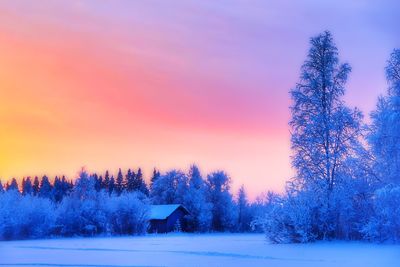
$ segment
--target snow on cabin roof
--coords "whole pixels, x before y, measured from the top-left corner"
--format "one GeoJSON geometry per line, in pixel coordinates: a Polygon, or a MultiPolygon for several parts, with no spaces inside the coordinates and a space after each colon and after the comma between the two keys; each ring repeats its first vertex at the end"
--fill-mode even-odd
{"type": "Polygon", "coordinates": [[[182,206],[185,210],[187,209],[180,204],[171,204],[169,205],[151,205],[151,207],[150,220],[155,219],[161,220],[165,219],[169,216],[177,209],[182,206]]]}

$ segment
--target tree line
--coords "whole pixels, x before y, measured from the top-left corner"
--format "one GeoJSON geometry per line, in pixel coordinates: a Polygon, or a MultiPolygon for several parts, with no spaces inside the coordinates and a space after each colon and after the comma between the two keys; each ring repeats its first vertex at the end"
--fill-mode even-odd
{"type": "Polygon", "coordinates": [[[265,206],[261,198],[253,203],[249,203],[244,187],[240,188],[235,197],[231,192],[231,179],[224,171],[216,171],[203,177],[198,167],[193,164],[187,173],[179,170],[172,170],[164,173],[154,170],[148,185],[144,179],[140,168],[136,171],[129,169],[124,173],[120,168],[115,178],[107,170],[103,176],[96,173],[88,174],[85,170],[81,171],[79,177],[74,182],[62,177],[55,177],[52,183],[46,175],[41,178],[24,178],[20,187],[15,178],[0,188],[0,239],[14,239],[37,238],[56,236],[69,236],[143,234],[148,228],[150,209],[150,204],[183,204],[191,213],[185,217],[185,231],[194,232],[224,231],[239,232],[244,232],[253,230],[251,223],[256,217],[262,215],[265,206]]]}
{"type": "Polygon", "coordinates": [[[258,222],[264,226],[268,239],[276,243],[299,242],[308,242],[317,240],[338,239],[366,240],[382,242],[400,242],[400,49],[394,49],[389,58],[385,70],[388,87],[386,95],[379,97],[376,109],[370,114],[371,122],[367,125],[363,120],[363,114],[359,109],[349,107],[343,99],[347,80],[351,71],[351,66],[347,63],[340,63],[338,50],[333,40],[331,33],[327,31],[311,39],[307,58],[301,68],[300,80],[290,92],[292,103],[290,107],[291,117],[289,124],[291,132],[292,164],[296,175],[288,181],[284,194],[270,194],[266,215],[258,222]]]}

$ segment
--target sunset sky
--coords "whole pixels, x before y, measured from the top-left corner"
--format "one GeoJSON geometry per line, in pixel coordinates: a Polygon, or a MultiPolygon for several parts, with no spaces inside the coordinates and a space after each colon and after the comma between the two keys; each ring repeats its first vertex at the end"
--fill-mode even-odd
{"type": "Polygon", "coordinates": [[[266,190],[282,190],[286,179],[291,177],[288,121],[290,100],[288,92],[298,80],[300,67],[306,56],[309,38],[326,29],[332,31],[340,52],[341,59],[350,63],[353,69],[347,88],[346,100],[350,105],[360,107],[367,116],[374,106],[377,96],[385,92],[386,84],[384,74],[385,62],[393,48],[400,47],[400,2],[395,0],[372,1],[327,1],[307,0],[303,1],[231,0],[174,1],[156,0],[137,1],[121,0],[53,1],[47,0],[6,0],[0,2],[0,176],[3,183],[11,178],[47,174],[51,176],[65,174],[72,178],[83,165],[90,171],[101,171],[142,167],[148,178],[154,166],[164,170],[175,168],[187,169],[191,163],[198,163],[204,173],[222,168],[232,176],[234,190],[243,183],[252,197],[266,190]]]}

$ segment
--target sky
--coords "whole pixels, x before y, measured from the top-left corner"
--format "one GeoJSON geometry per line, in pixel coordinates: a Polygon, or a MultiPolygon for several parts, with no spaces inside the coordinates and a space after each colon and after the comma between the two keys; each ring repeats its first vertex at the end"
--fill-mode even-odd
{"type": "Polygon", "coordinates": [[[76,1],[40,0],[5,0],[0,2],[0,178],[4,182],[11,178],[46,174],[52,176],[65,174],[74,179],[82,166],[91,171],[102,171],[142,167],[148,179],[154,166],[164,171],[175,167],[186,171],[192,163],[198,163],[204,174],[223,168],[231,177],[233,191],[243,183],[252,198],[266,190],[282,191],[287,180],[294,175],[290,163],[289,120],[290,90],[298,80],[300,67],[306,56],[310,37],[328,29],[332,32],[343,62],[349,62],[353,68],[347,87],[346,102],[361,109],[366,117],[374,107],[377,96],[384,93],[386,89],[384,70],[385,63],[392,49],[400,47],[400,34],[398,13],[400,2],[393,0],[374,1],[316,0],[288,1],[248,0],[198,0],[158,0],[135,1],[125,0],[86,0],[76,1]]]}

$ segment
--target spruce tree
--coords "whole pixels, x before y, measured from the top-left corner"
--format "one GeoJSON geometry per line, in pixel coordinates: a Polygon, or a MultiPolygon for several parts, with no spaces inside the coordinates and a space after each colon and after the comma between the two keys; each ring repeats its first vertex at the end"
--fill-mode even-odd
{"type": "Polygon", "coordinates": [[[99,176],[98,176],[96,184],[96,189],[98,192],[102,189],[103,183],[103,179],[101,175],[99,176]]]}
{"type": "Polygon", "coordinates": [[[119,168],[119,169],[116,180],[115,189],[116,194],[119,195],[121,194],[124,188],[123,174],[122,173],[121,168],[119,168]]]}
{"type": "Polygon", "coordinates": [[[187,216],[187,226],[188,230],[193,232],[196,231],[204,232],[210,230],[212,215],[211,211],[212,207],[211,203],[207,201],[206,186],[205,182],[201,174],[199,168],[195,165],[191,165],[188,176],[189,180],[189,185],[187,190],[184,195],[183,199],[183,203],[186,208],[190,211],[190,215],[187,216]]]}
{"type": "Polygon", "coordinates": [[[249,209],[249,204],[246,192],[243,184],[239,189],[237,198],[238,218],[238,224],[237,226],[239,231],[242,232],[248,231],[250,230],[250,226],[251,220],[249,209]]]}
{"type": "Polygon", "coordinates": [[[56,202],[60,202],[63,198],[65,193],[64,190],[64,185],[61,179],[56,176],[54,182],[52,192],[52,199],[56,202]]]}
{"type": "Polygon", "coordinates": [[[230,192],[230,188],[231,180],[229,176],[225,172],[221,171],[215,171],[207,176],[208,197],[208,201],[213,204],[212,211],[212,229],[216,231],[224,231],[233,230],[236,223],[236,214],[234,210],[234,205],[233,198],[230,192]]]}
{"type": "Polygon", "coordinates": [[[114,193],[115,193],[115,180],[113,176],[112,175],[109,181],[108,190],[108,191],[110,195],[114,193]]]}
{"type": "Polygon", "coordinates": [[[131,192],[135,190],[135,178],[136,174],[130,169],[128,169],[126,176],[126,190],[129,192],[131,192]]]}
{"type": "Polygon", "coordinates": [[[40,184],[38,176],[35,176],[33,184],[33,195],[36,196],[39,194],[40,184]]]}
{"type": "Polygon", "coordinates": [[[108,169],[105,173],[105,177],[104,175],[102,190],[103,189],[108,192],[109,192],[110,177],[108,169]]]}
{"type": "Polygon", "coordinates": [[[153,185],[156,180],[161,176],[160,172],[154,168],[153,171],[152,178],[151,176],[150,183],[150,190],[152,190],[153,185]]]}
{"type": "Polygon", "coordinates": [[[7,191],[11,191],[16,190],[14,191],[19,191],[19,189],[18,184],[15,178],[13,178],[11,182],[12,183],[7,186],[7,191]]]}
{"type": "Polygon", "coordinates": [[[136,190],[140,191],[141,192],[146,195],[149,195],[149,191],[145,182],[143,178],[143,176],[141,168],[139,168],[135,177],[135,184],[136,190]]]}
{"type": "Polygon", "coordinates": [[[33,188],[32,184],[31,179],[30,177],[25,178],[27,179],[23,179],[22,186],[22,193],[25,195],[32,195],[33,193],[33,188]]]}
{"type": "Polygon", "coordinates": [[[43,198],[52,198],[52,186],[47,176],[45,175],[44,175],[41,180],[40,185],[39,196],[43,198]]]}

